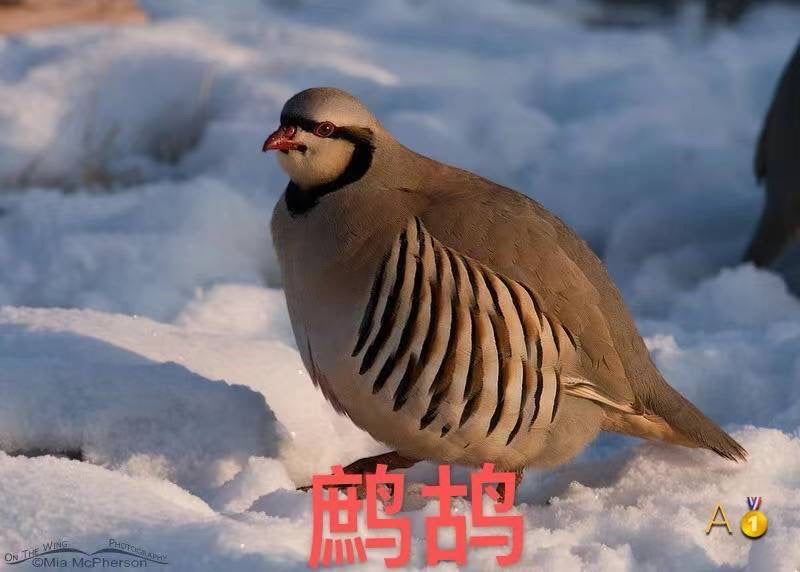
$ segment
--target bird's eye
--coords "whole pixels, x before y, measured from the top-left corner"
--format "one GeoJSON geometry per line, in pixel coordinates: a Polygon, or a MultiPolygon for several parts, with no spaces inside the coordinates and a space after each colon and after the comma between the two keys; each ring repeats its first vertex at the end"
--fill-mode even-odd
{"type": "Polygon", "coordinates": [[[314,129],[314,134],[318,136],[323,138],[328,137],[334,133],[335,129],[335,125],[328,121],[324,121],[317,124],[314,129]]]}

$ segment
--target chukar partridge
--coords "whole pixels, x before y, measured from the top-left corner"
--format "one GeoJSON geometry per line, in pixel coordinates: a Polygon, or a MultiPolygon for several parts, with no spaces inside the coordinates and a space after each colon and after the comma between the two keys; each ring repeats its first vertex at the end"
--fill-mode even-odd
{"type": "Polygon", "coordinates": [[[768,266],[778,258],[789,242],[800,237],[800,45],[784,71],[763,126],[755,158],[755,173],[759,181],[765,181],[766,191],[766,202],[756,232],[743,259],[759,266],[768,266]]]}
{"type": "Polygon", "coordinates": [[[312,88],[296,94],[284,105],[279,127],[264,143],[263,150],[276,150],[279,163],[291,179],[273,212],[272,233],[282,272],[290,317],[297,344],[311,377],[333,407],[395,452],[354,463],[348,470],[366,472],[378,461],[397,469],[421,460],[470,465],[492,462],[506,470],[556,465],[573,457],[603,429],[706,449],[733,460],[746,457],[742,447],[668,384],[656,369],[631,317],[601,262],[576,234],[534,200],[471,173],[427,158],[401,145],[357,98],[335,88],[312,88]]]}

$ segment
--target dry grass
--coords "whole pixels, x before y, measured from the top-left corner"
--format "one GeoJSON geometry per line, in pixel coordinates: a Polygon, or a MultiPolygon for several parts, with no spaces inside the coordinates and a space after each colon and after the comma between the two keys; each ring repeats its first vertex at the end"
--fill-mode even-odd
{"type": "Polygon", "coordinates": [[[134,24],[147,22],[146,14],[138,7],[136,0],[0,0],[0,34],[20,34],[35,29],[40,28],[92,23],[117,24],[134,24]]]}

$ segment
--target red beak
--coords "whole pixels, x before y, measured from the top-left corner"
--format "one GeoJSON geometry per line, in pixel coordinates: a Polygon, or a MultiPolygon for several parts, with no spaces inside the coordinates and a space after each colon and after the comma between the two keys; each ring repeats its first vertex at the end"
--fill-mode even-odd
{"type": "Polygon", "coordinates": [[[271,150],[289,151],[290,150],[305,150],[305,145],[293,140],[293,138],[297,130],[292,126],[281,126],[266,139],[262,147],[263,152],[271,150]]]}

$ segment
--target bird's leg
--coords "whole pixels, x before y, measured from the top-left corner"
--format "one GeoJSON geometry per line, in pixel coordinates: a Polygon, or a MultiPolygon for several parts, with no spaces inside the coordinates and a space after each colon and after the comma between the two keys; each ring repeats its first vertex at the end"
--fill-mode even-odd
{"type": "MultiPolygon", "coordinates": [[[[417,460],[408,459],[400,455],[395,451],[385,453],[357,460],[342,469],[345,474],[359,474],[363,475],[375,473],[378,465],[383,464],[387,466],[387,470],[401,469],[410,467],[417,463],[417,460]]],[[[311,490],[312,486],[303,486],[296,489],[306,491],[311,490]]]]}
{"type": "MultiPolygon", "coordinates": [[[[377,471],[377,466],[382,464],[387,466],[387,471],[408,468],[414,465],[417,461],[405,458],[400,455],[395,451],[364,458],[356,461],[347,466],[343,470],[345,474],[360,474],[362,475],[373,474],[377,471]]],[[[363,498],[366,493],[365,485],[363,482],[358,488],[359,497],[363,498]]],[[[390,486],[391,494],[394,494],[393,486],[390,486]]]]}
{"type": "Polygon", "coordinates": [[[375,473],[378,465],[383,464],[387,466],[387,470],[401,469],[411,467],[418,461],[405,458],[400,455],[395,451],[393,451],[369,457],[363,458],[352,463],[343,469],[346,474],[370,474],[375,473]]]}
{"type": "MultiPolygon", "coordinates": [[[[524,468],[520,468],[515,471],[515,492],[519,487],[523,479],[524,468]]],[[[496,489],[498,493],[499,497],[497,502],[503,502],[505,498],[505,483],[500,482],[496,489]]]]}

